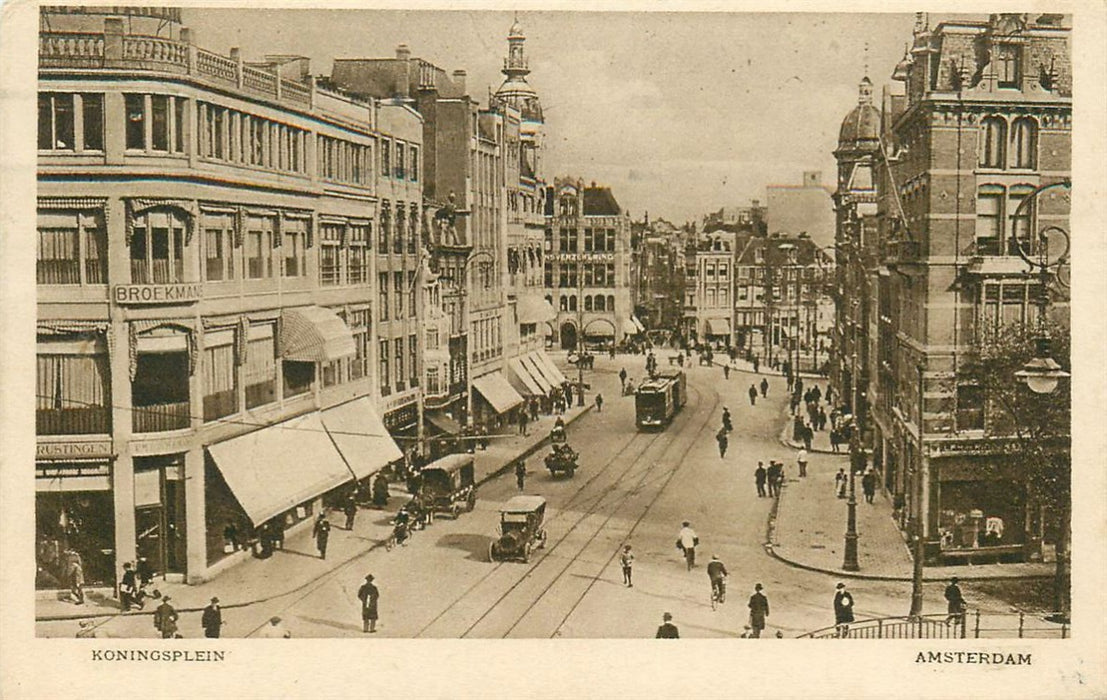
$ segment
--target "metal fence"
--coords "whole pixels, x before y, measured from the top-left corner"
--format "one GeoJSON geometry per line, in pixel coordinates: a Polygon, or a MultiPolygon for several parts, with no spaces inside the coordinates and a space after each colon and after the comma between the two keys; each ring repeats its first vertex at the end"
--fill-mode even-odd
{"type": "Polygon", "coordinates": [[[959,616],[940,614],[923,615],[918,617],[889,617],[861,620],[843,626],[835,625],[799,635],[800,638],[830,639],[835,638],[876,639],[927,639],[986,638],[997,639],[1018,638],[1065,639],[1070,636],[1071,623],[1059,613],[993,612],[974,610],[959,616]]]}

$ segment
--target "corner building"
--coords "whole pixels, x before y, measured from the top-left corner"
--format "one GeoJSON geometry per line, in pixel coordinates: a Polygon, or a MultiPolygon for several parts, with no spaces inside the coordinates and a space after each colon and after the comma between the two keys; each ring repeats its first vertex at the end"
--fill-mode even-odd
{"type": "Polygon", "coordinates": [[[262,526],[284,530],[308,524],[328,495],[402,457],[381,422],[381,393],[417,402],[417,325],[410,273],[395,261],[411,254],[422,202],[418,171],[405,169],[400,158],[418,160],[422,129],[417,113],[320,89],[311,78],[306,59],[283,57],[247,64],[235,49],[226,57],[196,46],[177,9],[166,8],[46,8],[41,13],[38,114],[36,547],[40,588],[58,587],[66,550],[82,556],[89,585],[113,585],[124,563],[144,556],[162,577],[202,582],[250,554],[242,546],[262,526]]]}

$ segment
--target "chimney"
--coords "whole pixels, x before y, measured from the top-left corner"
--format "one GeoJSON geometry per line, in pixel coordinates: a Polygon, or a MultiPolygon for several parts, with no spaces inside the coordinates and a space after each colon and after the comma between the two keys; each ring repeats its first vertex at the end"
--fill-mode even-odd
{"type": "Polygon", "coordinates": [[[410,84],[411,80],[410,67],[410,49],[406,44],[400,43],[396,49],[396,66],[395,89],[396,96],[401,99],[407,99],[410,95],[410,84]]]}
{"type": "Polygon", "coordinates": [[[402,43],[397,46],[396,51],[396,59],[403,61],[409,60],[411,54],[408,45],[402,43]]]}
{"type": "Polygon", "coordinates": [[[458,69],[453,71],[452,75],[455,85],[459,90],[461,95],[467,95],[467,90],[466,84],[467,80],[467,71],[463,69],[458,69]]]}

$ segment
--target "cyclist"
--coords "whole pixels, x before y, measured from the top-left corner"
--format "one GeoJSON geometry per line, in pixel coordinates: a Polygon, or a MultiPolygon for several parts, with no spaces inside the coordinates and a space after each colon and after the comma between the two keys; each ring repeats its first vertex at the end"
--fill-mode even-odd
{"type": "Polygon", "coordinates": [[[711,561],[707,567],[707,572],[711,583],[712,591],[712,600],[721,603],[725,603],[725,597],[726,581],[728,573],[726,568],[717,555],[713,555],[711,561]]]}

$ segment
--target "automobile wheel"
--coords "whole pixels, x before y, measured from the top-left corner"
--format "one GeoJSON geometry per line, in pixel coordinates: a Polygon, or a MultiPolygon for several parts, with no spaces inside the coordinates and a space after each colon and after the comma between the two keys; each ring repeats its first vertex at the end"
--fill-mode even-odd
{"type": "Polygon", "coordinates": [[[523,563],[529,563],[529,558],[531,551],[531,545],[529,542],[524,545],[523,551],[522,558],[523,563]]]}
{"type": "Polygon", "coordinates": [[[472,512],[475,508],[476,498],[475,494],[470,494],[466,502],[466,508],[468,512],[472,512]]]}
{"type": "Polygon", "coordinates": [[[546,543],[546,539],[547,535],[545,530],[541,530],[538,534],[538,543],[537,548],[544,548],[546,543]]]}
{"type": "Polygon", "coordinates": [[[457,504],[453,504],[451,507],[451,518],[457,519],[459,515],[460,510],[457,504]]]}
{"type": "Polygon", "coordinates": [[[496,561],[495,552],[495,542],[491,542],[489,546],[489,561],[492,562],[496,561]]]}
{"type": "Polygon", "coordinates": [[[569,478],[573,478],[575,471],[576,470],[571,468],[567,470],[567,475],[569,478]]]}

